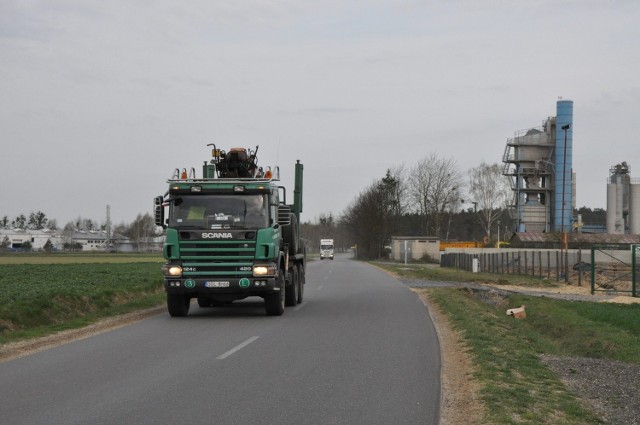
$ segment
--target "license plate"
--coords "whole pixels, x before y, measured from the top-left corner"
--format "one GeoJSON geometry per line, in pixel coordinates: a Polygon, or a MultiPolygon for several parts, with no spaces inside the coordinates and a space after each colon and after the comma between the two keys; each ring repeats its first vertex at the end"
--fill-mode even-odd
{"type": "Polygon", "coordinates": [[[225,288],[230,286],[230,282],[228,281],[209,281],[205,282],[205,287],[210,288],[225,288]]]}

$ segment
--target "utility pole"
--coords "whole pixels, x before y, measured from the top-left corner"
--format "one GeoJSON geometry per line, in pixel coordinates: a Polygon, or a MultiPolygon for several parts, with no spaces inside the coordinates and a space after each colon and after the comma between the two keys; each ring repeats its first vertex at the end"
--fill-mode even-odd
{"type": "Polygon", "coordinates": [[[562,190],[562,197],[561,202],[562,206],[561,217],[561,230],[562,234],[561,251],[561,257],[560,261],[562,273],[565,275],[565,282],[567,279],[564,261],[564,253],[568,248],[568,236],[565,225],[564,221],[565,213],[565,196],[566,174],[566,163],[567,141],[567,134],[571,124],[567,124],[561,127],[564,132],[564,142],[563,165],[562,190]]]}
{"type": "Polygon", "coordinates": [[[477,222],[477,208],[478,202],[474,201],[470,202],[473,204],[474,208],[473,228],[473,238],[475,243],[476,241],[476,248],[477,246],[477,234],[476,229],[477,225],[476,220],[477,222]]]}

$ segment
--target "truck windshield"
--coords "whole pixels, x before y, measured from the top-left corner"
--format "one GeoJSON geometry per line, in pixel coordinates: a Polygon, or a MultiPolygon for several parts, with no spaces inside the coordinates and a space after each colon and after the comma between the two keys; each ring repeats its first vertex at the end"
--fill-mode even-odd
{"type": "Polygon", "coordinates": [[[230,229],[230,228],[251,229],[269,227],[269,212],[267,195],[258,194],[254,195],[187,195],[176,198],[171,204],[169,221],[170,227],[183,228],[230,229]]]}

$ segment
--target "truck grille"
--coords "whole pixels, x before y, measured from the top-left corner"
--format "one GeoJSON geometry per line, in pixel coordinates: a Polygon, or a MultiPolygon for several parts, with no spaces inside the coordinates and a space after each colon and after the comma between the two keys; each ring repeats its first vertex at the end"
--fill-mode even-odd
{"type": "Polygon", "coordinates": [[[180,254],[183,261],[182,265],[184,270],[183,275],[189,277],[206,276],[244,277],[252,275],[252,267],[255,254],[256,244],[256,240],[236,240],[210,241],[180,241],[180,254]],[[193,267],[194,271],[185,271],[193,267]]]}

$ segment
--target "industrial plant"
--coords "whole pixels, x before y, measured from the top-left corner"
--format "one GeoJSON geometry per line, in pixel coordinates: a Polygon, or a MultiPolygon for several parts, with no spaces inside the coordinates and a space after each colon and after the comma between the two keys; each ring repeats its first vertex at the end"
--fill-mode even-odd
{"type": "Polygon", "coordinates": [[[555,232],[570,231],[572,224],[572,212],[575,207],[575,176],[572,169],[573,133],[573,101],[560,99],[557,103],[557,116],[545,119],[541,126],[516,132],[515,136],[507,141],[503,157],[504,168],[502,173],[510,178],[514,195],[513,210],[514,232],[555,232]]]}
{"type": "Polygon", "coordinates": [[[554,232],[565,233],[575,231],[589,233],[605,233],[609,235],[640,235],[640,179],[631,178],[629,165],[625,161],[610,168],[606,186],[607,198],[606,227],[603,223],[585,225],[579,216],[574,217],[576,188],[576,176],[573,170],[573,101],[560,99],[556,105],[556,116],[547,117],[540,126],[519,131],[507,141],[503,156],[503,175],[509,177],[514,195],[511,212],[513,221],[512,232],[517,233],[547,233],[554,232]]]}
{"type": "Polygon", "coordinates": [[[606,223],[607,233],[612,234],[629,234],[636,235],[640,234],[640,179],[635,178],[631,178],[629,166],[626,162],[613,166],[610,170],[610,176],[607,183],[607,208],[606,223]]]}

